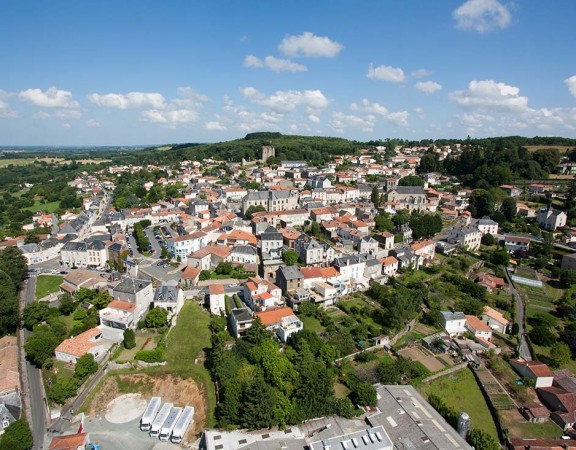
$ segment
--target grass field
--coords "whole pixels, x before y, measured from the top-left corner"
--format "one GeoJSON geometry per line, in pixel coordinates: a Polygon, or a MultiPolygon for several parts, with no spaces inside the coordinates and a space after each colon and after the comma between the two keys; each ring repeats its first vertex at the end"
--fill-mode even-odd
{"type": "Polygon", "coordinates": [[[300,320],[302,321],[304,325],[304,329],[317,333],[324,331],[325,329],[321,324],[319,320],[314,317],[306,316],[301,315],[300,317],[299,315],[300,320]]]}
{"type": "Polygon", "coordinates": [[[35,296],[37,300],[42,298],[50,294],[58,292],[60,284],[62,284],[63,277],[59,275],[40,275],[37,277],[36,288],[36,292],[35,296]]]}
{"type": "Polygon", "coordinates": [[[526,146],[526,147],[530,152],[534,152],[538,150],[545,149],[558,149],[561,154],[566,152],[566,151],[570,148],[565,146],[559,145],[534,145],[530,146],[526,146]]]}
{"type": "Polygon", "coordinates": [[[490,434],[496,439],[498,439],[497,430],[487,405],[474,377],[470,370],[465,369],[437,379],[428,384],[419,386],[420,392],[427,398],[430,394],[434,394],[441,398],[449,406],[459,411],[465,411],[471,416],[472,427],[480,429],[490,434]]]}
{"type": "Polygon", "coordinates": [[[56,211],[59,207],[59,201],[43,203],[41,203],[41,201],[36,200],[33,206],[29,207],[23,209],[33,212],[43,211],[48,213],[52,213],[56,211]]]}
{"type": "MultiPolygon", "coordinates": [[[[63,158],[45,157],[40,158],[8,158],[4,159],[0,158],[0,169],[5,168],[11,165],[16,166],[21,166],[33,164],[36,161],[41,161],[45,162],[49,164],[68,164],[72,162],[71,160],[66,160],[63,158]]],[[[89,164],[94,163],[96,164],[106,162],[111,162],[111,159],[79,159],[76,161],[80,164],[89,164]]]]}

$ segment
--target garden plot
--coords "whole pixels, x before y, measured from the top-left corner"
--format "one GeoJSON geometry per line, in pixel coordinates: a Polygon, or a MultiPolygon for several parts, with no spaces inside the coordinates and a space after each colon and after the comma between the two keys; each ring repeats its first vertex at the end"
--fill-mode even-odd
{"type": "Polygon", "coordinates": [[[430,372],[434,373],[453,365],[452,361],[448,355],[435,356],[434,354],[423,347],[419,346],[412,346],[399,350],[398,353],[402,356],[410,360],[419,362],[427,368],[430,372]]]}

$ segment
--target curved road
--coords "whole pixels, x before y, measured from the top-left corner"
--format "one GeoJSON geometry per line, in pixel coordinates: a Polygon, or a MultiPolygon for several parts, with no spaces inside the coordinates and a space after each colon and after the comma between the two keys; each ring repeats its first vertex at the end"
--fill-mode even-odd
{"type": "MultiPolygon", "coordinates": [[[[29,399],[32,419],[31,430],[33,435],[34,445],[33,449],[43,449],[46,426],[47,411],[46,406],[46,400],[41,377],[41,370],[36,367],[26,360],[26,367],[29,389],[29,399]]],[[[36,301],[35,300],[36,276],[32,276],[26,281],[25,294],[26,304],[36,301]]],[[[25,330],[23,335],[27,338],[32,335],[32,332],[25,330]]]]}
{"type": "Polygon", "coordinates": [[[530,349],[526,340],[526,335],[524,327],[525,317],[525,312],[523,300],[515,288],[507,269],[505,269],[506,276],[511,292],[515,299],[516,315],[516,322],[518,323],[519,331],[519,350],[518,348],[519,357],[527,361],[531,361],[533,358],[530,349]]]}

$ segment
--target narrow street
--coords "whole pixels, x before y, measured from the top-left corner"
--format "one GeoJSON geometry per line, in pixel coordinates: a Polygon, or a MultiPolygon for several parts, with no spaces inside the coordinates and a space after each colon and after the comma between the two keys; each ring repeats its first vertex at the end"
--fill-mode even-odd
{"type": "MultiPolygon", "coordinates": [[[[32,419],[31,427],[34,443],[34,449],[44,449],[44,438],[46,427],[46,419],[47,415],[46,400],[41,377],[42,377],[41,370],[37,368],[26,360],[26,369],[29,388],[29,397],[32,419]]],[[[27,304],[35,301],[36,276],[32,276],[26,281],[25,299],[27,304]]],[[[24,336],[27,338],[33,334],[29,331],[24,329],[24,336]]]]}
{"type": "Polygon", "coordinates": [[[518,334],[519,338],[519,350],[518,348],[519,357],[527,361],[533,360],[529,345],[528,347],[524,325],[525,315],[525,310],[523,300],[515,288],[515,287],[507,270],[505,270],[506,277],[512,294],[515,300],[516,316],[516,321],[518,324],[519,330],[518,334]]]}

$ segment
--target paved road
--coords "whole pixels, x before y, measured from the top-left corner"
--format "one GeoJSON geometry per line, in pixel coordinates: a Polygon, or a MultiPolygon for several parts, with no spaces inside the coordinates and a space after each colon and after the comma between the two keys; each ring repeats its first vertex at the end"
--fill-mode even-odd
{"type": "MultiPolygon", "coordinates": [[[[26,368],[29,385],[29,395],[32,417],[32,431],[35,449],[44,449],[44,438],[46,427],[46,412],[45,395],[41,381],[41,370],[32,365],[30,362],[26,361],[26,368]]],[[[35,299],[36,277],[32,276],[28,280],[26,284],[26,303],[32,303],[35,299]]],[[[25,338],[33,334],[29,331],[25,330],[25,338]]]]}
{"type": "Polygon", "coordinates": [[[515,288],[507,270],[505,270],[506,277],[512,294],[513,294],[515,300],[516,316],[516,322],[518,323],[519,331],[519,350],[518,350],[520,358],[522,358],[527,361],[531,361],[533,358],[530,349],[527,342],[526,337],[524,326],[525,316],[525,310],[523,300],[515,288]]]}

